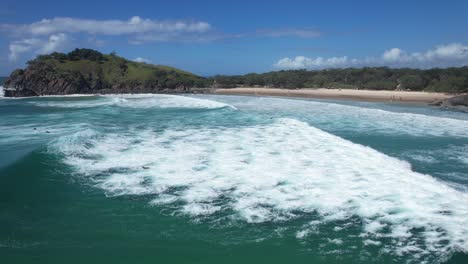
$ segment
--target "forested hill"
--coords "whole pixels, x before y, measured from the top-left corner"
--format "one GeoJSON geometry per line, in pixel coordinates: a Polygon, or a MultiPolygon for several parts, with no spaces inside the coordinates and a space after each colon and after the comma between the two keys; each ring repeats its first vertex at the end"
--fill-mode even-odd
{"type": "Polygon", "coordinates": [[[449,92],[453,93],[468,92],[468,67],[439,69],[437,68],[424,70],[407,68],[368,67],[362,68],[330,69],[313,71],[299,70],[277,71],[260,74],[251,73],[253,74],[230,76],[220,75],[213,77],[214,82],[217,87],[223,87],[227,88],[245,86],[243,87],[261,86],[280,88],[339,88],[360,89],[383,90],[403,90],[449,92]]]}
{"type": "Polygon", "coordinates": [[[77,49],[67,54],[55,52],[49,55],[41,55],[29,62],[27,68],[15,70],[5,82],[5,96],[23,96],[76,94],[99,93],[170,93],[191,92],[194,87],[206,87],[210,85],[207,79],[172,67],[142,63],[131,61],[116,55],[115,53],[105,54],[89,49],[77,49]]]}

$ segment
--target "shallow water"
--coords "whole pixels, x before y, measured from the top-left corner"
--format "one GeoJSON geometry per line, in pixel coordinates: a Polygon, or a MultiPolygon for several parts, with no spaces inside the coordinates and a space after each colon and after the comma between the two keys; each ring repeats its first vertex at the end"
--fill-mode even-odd
{"type": "Polygon", "coordinates": [[[78,263],[127,262],[216,263],[262,262],[277,263],[463,263],[468,262],[468,118],[466,114],[427,107],[390,104],[259,97],[201,95],[185,96],[161,95],[114,95],[99,96],[48,97],[15,99],[0,98],[0,255],[10,263],[78,263]]]}

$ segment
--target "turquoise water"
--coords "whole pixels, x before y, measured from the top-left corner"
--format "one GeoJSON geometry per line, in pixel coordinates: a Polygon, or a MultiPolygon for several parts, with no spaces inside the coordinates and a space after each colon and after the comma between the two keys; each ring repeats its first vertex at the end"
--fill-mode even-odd
{"type": "Polygon", "coordinates": [[[0,98],[0,257],[3,263],[407,263],[468,263],[468,118],[466,114],[427,107],[390,104],[258,97],[200,95],[184,96],[162,95],[82,96],[11,99],[0,98]]]}

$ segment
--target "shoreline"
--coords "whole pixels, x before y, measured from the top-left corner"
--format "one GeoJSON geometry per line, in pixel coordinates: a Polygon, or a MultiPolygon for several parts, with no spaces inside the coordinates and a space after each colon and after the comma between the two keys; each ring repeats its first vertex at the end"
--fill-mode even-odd
{"type": "MultiPolygon", "coordinates": [[[[287,97],[298,98],[321,99],[344,100],[352,101],[375,102],[395,103],[414,104],[427,104],[451,98],[456,95],[451,94],[432,92],[410,91],[367,90],[337,89],[315,88],[290,89],[274,88],[256,88],[247,87],[243,88],[216,88],[218,89],[209,88],[204,91],[200,91],[192,93],[153,93],[156,94],[181,95],[182,94],[204,94],[227,95],[260,96],[287,97]]],[[[80,94],[29,96],[25,97],[10,97],[0,96],[1,98],[18,99],[41,97],[75,97],[113,95],[123,95],[127,93],[108,94],[95,93],[97,94],[80,94]]],[[[128,93],[129,95],[146,94],[154,94],[152,93],[128,93]]]]}
{"type": "Polygon", "coordinates": [[[313,89],[308,88],[298,89],[262,88],[220,88],[214,90],[211,94],[228,95],[239,95],[262,96],[298,97],[303,98],[329,99],[361,101],[376,102],[410,103],[419,103],[426,104],[450,98],[454,96],[449,94],[432,92],[406,91],[391,91],[363,90],[341,89],[327,89],[323,88],[313,89]]]}

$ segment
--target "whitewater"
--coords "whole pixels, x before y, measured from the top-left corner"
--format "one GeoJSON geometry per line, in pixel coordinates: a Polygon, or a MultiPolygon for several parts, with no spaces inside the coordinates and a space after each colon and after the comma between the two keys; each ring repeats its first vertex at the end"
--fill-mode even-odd
{"type": "MultiPolygon", "coordinates": [[[[420,106],[375,103],[260,97],[202,95],[143,95],[106,95],[27,98],[16,100],[0,99],[0,146],[4,157],[0,163],[0,175],[10,175],[14,166],[36,166],[50,172],[38,175],[31,168],[30,177],[60,180],[81,191],[79,197],[103,194],[103,203],[112,202],[112,208],[102,207],[94,200],[95,213],[112,209],[118,216],[122,207],[142,206],[135,215],[153,219],[144,225],[146,232],[162,229],[174,230],[170,239],[180,241],[184,234],[215,242],[219,246],[241,247],[251,243],[268,249],[275,243],[325,263],[340,256],[343,261],[359,258],[361,263],[442,263],[456,259],[466,259],[468,252],[468,119],[467,114],[420,106]],[[181,225],[177,228],[160,220],[164,216],[181,225]],[[185,224],[193,227],[184,231],[185,224]]],[[[139,226],[140,217],[131,220],[133,225],[139,226]]],[[[242,261],[243,254],[234,257],[242,261]]]]}

